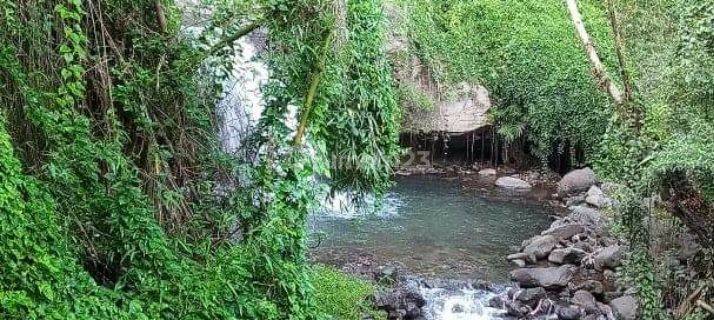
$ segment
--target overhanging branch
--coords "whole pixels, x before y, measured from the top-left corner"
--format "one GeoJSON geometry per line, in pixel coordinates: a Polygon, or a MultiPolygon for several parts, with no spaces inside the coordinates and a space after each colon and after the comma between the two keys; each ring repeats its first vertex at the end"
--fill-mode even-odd
{"type": "Polygon", "coordinates": [[[262,21],[254,21],[245,26],[241,28],[233,34],[221,40],[210,48],[208,52],[209,56],[213,55],[220,50],[225,47],[229,45],[260,27],[262,21]]]}

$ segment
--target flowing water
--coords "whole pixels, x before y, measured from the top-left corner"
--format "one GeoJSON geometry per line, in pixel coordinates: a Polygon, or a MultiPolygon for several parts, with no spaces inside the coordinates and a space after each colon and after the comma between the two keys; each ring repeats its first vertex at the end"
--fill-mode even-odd
{"type": "MultiPolygon", "coordinates": [[[[433,176],[400,177],[383,205],[372,212],[351,208],[349,200],[339,197],[328,202],[327,209],[311,217],[310,226],[312,234],[312,259],[319,262],[338,266],[364,259],[380,265],[397,263],[412,272],[425,278],[478,279],[507,285],[510,267],[505,257],[524,240],[538,233],[547,227],[550,221],[548,216],[553,210],[533,201],[515,201],[506,199],[524,198],[523,194],[511,194],[501,190],[484,196],[482,191],[462,188],[460,182],[433,176]]],[[[484,306],[493,293],[477,290],[469,287],[455,288],[421,289],[429,302],[427,308],[433,320],[469,319],[494,319],[498,312],[484,306]]]]}

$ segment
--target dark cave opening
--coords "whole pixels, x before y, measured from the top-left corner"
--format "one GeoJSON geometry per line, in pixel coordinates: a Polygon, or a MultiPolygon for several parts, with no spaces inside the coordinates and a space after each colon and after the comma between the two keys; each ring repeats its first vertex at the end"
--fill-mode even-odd
{"type": "MultiPolygon", "coordinates": [[[[525,136],[509,142],[497,133],[497,128],[493,126],[487,126],[473,131],[462,133],[431,132],[409,133],[401,133],[400,138],[400,145],[408,149],[408,154],[402,159],[402,164],[406,166],[439,166],[484,167],[507,166],[519,170],[528,170],[545,164],[532,153],[532,145],[525,136]]],[[[585,157],[583,149],[578,146],[573,146],[566,140],[555,145],[545,165],[555,172],[562,174],[583,165],[585,157]]]]}

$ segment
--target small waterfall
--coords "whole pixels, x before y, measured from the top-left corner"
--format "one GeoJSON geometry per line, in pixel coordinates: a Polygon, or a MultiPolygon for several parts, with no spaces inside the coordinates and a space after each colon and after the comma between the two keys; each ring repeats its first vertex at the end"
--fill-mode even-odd
{"type": "Polygon", "coordinates": [[[402,204],[402,201],[396,193],[390,193],[380,200],[372,195],[365,195],[358,199],[352,192],[346,191],[342,191],[331,194],[325,194],[317,213],[331,217],[340,218],[349,220],[369,215],[375,215],[382,218],[392,217],[397,215],[402,204]]]}
{"type": "Polygon", "coordinates": [[[267,65],[258,58],[259,46],[253,37],[248,36],[238,40],[238,49],[234,57],[232,73],[224,84],[224,95],[216,107],[220,123],[219,135],[225,151],[232,154],[238,154],[243,141],[251,132],[265,107],[263,97],[262,88],[267,82],[269,78],[269,70],[267,65]]]}
{"type": "Polygon", "coordinates": [[[488,306],[488,301],[496,295],[495,293],[471,288],[448,289],[442,288],[430,288],[422,287],[421,292],[427,301],[426,309],[427,311],[427,319],[432,320],[479,320],[502,319],[503,311],[488,306]]]}

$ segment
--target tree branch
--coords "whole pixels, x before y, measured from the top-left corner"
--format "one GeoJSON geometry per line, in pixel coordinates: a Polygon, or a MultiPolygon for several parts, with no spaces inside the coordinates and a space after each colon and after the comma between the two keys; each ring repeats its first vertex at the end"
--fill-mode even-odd
{"type": "Polygon", "coordinates": [[[165,34],[167,30],[167,26],[166,17],[161,3],[160,0],[155,0],[154,4],[157,17],[157,21],[160,29],[161,34],[165,34]]]}
{"type": "Polygon", "coordinates": [[[579,11],[576,0],[566,0],[567,6],[576,31],[585,48],[585,50],[589,60],[593,67],[595,76],[604,89],[617,104],[623,104],[625,100],[621,91],[614,85],[598,55],[597,51],[586,29],[579,11]]]}
{"type": "Polygon", "coordinates": [[[327,56],[333,35],[332,31],[326,38],[322,51],[322,55],[317,63],[317,69],[311,79],[310,86],[308,91],[298,127],[293,142],[294,147],[302,145],[303,137],[304,137],[308,122],[310,116],[313,108],[315,98],[319,84],[324,74],[327,56]]]}
{"type": "Polygon", "coordinates": [[[238,30],[237,32],[230,36],[219,41],[219,42],[212,46],[208,53],[209,56],[213,55],[220,50],[225,47],[232,44],[232,43],[255,30],[260,27],[262,21],[254,21],[238,30]]]}
{"type": "Polygon", "coordinates": [[[625,101],[631,101],[633,93],[632,85],[627,66],[623,50],[624,50],[624,45],[620,30],[620,27],[612,1],[613,0],[607,0],[608,14],[615,41],[615,49],[618,60],[621,76],[625,92],[625,101]]]}

